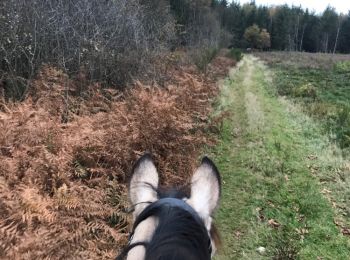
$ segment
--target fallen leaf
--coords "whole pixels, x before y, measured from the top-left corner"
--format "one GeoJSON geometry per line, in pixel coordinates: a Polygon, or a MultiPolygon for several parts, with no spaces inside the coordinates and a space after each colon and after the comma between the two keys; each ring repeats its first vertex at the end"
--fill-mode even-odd
{"type": "Polygon", "coordinates": [[[332,191],[329,190],[325,188],[320,192],[323,194],[328,194],[332,192],[332,191]]]}
{"type": "Polygon", "coordinates": [[[281,224],[276,221],[277,220],[271,219],[269,221],[268,219],[268,224],[273,227],[276,228],[278,228],[281,224]]]}
{"type": "Polygon", "coordinates": [[[315,155],[308,155],[307,158],[311,160],[313,160],[317,159],[317,156],[315,155]]]}
{"type": "Polygon", "coordinates": [[[260,221],[264,221],[265,220],[265,216],[263,214],[263,209],[259,207],[256,208],[257,213],[257,217],[260,221]]]}
{"type": "Polygon", "coordinates": [[[341,231],[343,235],[350,236],[350,228],[342,228],[341,231]]]}
{"type": "Polygon", "coordinates": [[[236,238],[240,238],[242,234],[241,232],[237,230],[237,231],[234,232],[234,234],[236,238]]]}
{"type": "Polygon", "coordinates": [[[258,253],[262,255],[265,254],[266,250],[266,248],[261,246],[256,249],[258,253]]]}
{"type": "Polygon", "coordinates": [[[301,229],[296,229],[297,232],[302,235],[304,234],[308,234],[309,233],[308,229],[304,228],[299,228],[301,229]]]}

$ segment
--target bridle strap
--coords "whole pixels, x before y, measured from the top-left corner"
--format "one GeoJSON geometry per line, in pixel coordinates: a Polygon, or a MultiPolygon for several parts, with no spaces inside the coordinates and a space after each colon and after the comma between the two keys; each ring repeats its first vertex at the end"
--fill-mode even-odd
{"type": "MultiPolygon", "coordinates": [[[[130,250],[137,246],[142,246],[146,247],[148,244],[148,242],[138,242],[130,244],[131,241],[137,226],[143,221],[154,214],[151,214],[157,209],[165,206],[168,207],[176,207],[186,211],[192,215],[195,220],[199,225],[203,225],[203,221],[195,210],[183,200],[174,198],[163,198],[154,202],[145,208],[140,214],[137,218],[133,226],[132,232],[129,237],[129,244],[123,250],[120,255],[117,256],[116,260],[123,260],[127,255],[130,250]]],[[[212,251],[211,239],[208,234],[208,248],[210,255],[212,251]]]]}

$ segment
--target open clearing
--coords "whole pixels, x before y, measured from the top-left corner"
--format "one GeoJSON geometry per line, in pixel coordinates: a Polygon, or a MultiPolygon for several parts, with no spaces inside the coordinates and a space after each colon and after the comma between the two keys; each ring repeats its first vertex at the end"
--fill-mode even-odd
{"type": "Polygon", "coordinates": [[[304,114],[297,105],[276,95],[271,78],[273,74],[261,61],[248,54],[230,74],[223,84],[216,112],[226,111],[230,112],[223,124],[219,143],[215,149],[209,151],[218,165],[223,177],[223,189],[221,206],[217,214],[217,222],[222,235],[223,247],[215,259],[347,259],[350,254],[350,240],[348,234],[348,212],[339,210],[338,204],[344,203],[349,193],[349,178],[345,176],[349,171],[349,164],[329,142],[327,137],[323,135],[317,122],[304,114]]]}

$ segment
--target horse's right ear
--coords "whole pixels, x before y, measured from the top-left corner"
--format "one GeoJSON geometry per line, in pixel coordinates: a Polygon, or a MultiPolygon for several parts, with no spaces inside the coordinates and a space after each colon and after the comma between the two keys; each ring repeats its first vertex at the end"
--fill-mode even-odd
{"type": "Polygon", "coordinates": [[[155,202],[158,198],[157,191],[159,179],[157,171],[150,154],[145,154],[136,162],[133,168],[132,173],[131,179],[129,185],[129,195],[132,205],[134,205],[134,211],[133,215],[135,219],[150,202],[155,202]]]}
{"type": "Polygon", "coordinates": [[[192,206],[204,221],[209,231],[210,230],[211,224],[211,216],[214,210],[218,205],[221,193],[221,178],[219,173],[215,165],[208,157],[204,157],[201,164],[192,177],[191,186],[191,195],[187,202],[190,206],[192,206]]]}

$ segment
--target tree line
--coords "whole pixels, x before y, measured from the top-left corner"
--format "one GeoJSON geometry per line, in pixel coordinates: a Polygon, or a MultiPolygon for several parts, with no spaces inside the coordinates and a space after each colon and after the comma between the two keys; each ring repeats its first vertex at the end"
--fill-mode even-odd
{"type": "Polygon", "coordinates": [[[342,53],[350,53],[350,11],[346,14],[338,14],[333,7],[328,6],[322,14],[316,14],[298,6],[291,6],[286,5],[276,6],[258,6],[253,2],[242,5],[236,2],[229,3],[225,0],[213,0],[212,5],[219,15],[220,23],[225,30],[232,34],[232,45],[239,47],[246,47],[250,44],[244,35],[247,28],[255,25],[262,29],[266,29],[271,38],[271,49],[276,50],[301,51],[311,52],[342,53]]]}

